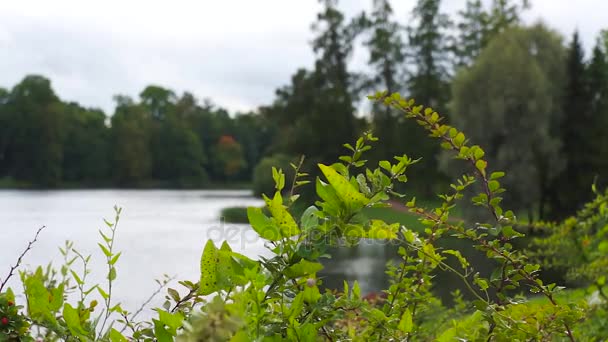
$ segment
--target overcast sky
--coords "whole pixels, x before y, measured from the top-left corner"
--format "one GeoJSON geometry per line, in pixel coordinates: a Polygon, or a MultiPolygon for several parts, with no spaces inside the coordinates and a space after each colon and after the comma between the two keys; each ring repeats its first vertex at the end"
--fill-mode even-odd
{"type": "MultiPolygon", "coordinates": [[[[123,94],[135,97],[148,83],[161,85],[179,92],[190,91],[200,98],[210,98],[216,103],[233,111],[252,109],[271,102],[276,88],[288,83],[292,74],[300,67],[312,67],[313,57],[309,43],[312,37],[310,26],[320,8],[316,0],[106,0],[0,0],[0,87],[10,88],[28,74],[41,74],[51,79],[55,90],[62,99],[77,101],[85,106],[102,108],[111,114],[113,108],[112,95],[123,94]]],[[[531,22],[539,18],[569,37],[575,28],[579,29],[588,51],[600,29],[607,27],[608,0],[532,0],[533,8],[526,16],[526,21],[531,22]]],[[[350,15],[369,7],[371,0],[341,0],[341,7],[350,15]]],[[[415,0],[392,0],[398,19],[404,23],[415,0]]],[[[445,0],[445,10],[451,14],[463,7],[465,0],[445,0]]],[[[354,67],[360,66],[365,59],[364,52],[355,56],[354,67]]]]}

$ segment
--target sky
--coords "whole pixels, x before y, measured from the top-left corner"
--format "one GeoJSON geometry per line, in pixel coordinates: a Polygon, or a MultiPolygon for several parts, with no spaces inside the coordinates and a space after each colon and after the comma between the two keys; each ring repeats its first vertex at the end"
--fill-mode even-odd
{"type": "MultiPolygon", "coordinates": [[[[215,103],[232,111],[247,111],[272,102],[276,88],[287,84],[298,68],[311,68],[315,59],[309,44],[313,36],[310,27],[320,7],[316,0],[158,0],[0,0],[0,87],[11,88],[28,74],[39,74],[51,79],[53,87],[63,101],[78,101],[82,106],[103,108],[110,115],[113,110],[113,95],[120,94],[136,97],[146,85],[153,84],[171,88],[179,94],[187,90],[200,99],[209,98],[215,103]]],[[[608,0],[532,0],[533,8],[524,16],[527,23],[540,19],[569,38],[575,29],[579,30],[586,49],[590,50],[600,29],[608,27],[605,15],[608,11],[608,0]]],[[[350,16],[370,7],[372,0],[341,0],[340,7],[350,16]]],[[[397,19],[404,23],[416,0],[392,0],[397,19]]],[[[453,15],[464,6],[465,0],[444,0],[444,11],[453,15]]],[[[365,51],[358,49],[350,62],[355,70],[364,66],[365,51]]]]}

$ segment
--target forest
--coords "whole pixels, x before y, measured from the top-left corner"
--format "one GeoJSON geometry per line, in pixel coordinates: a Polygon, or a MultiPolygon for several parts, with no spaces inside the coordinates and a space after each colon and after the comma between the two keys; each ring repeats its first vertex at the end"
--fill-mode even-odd
{"type": "Polygon", "coordinates": [[[606,272],[608,265],[608,85],[608,30],[597,33],[594,46],[585,47],[577,31],[566,37],[540,21],[527,25],[522,18],[531,5],[528,0],[468,0],[455,17],[443,13],[441,0],[418,0],[405,21],[392,9],[390,0],[374,0],[369,10],[347,18],[336,0],[320,0],[321,10],[312,26],[314,67],[296,70],[288,84],[276,90],[274,101],[248,113],[231,113],[211,100],[158,85],[145,86],[137,98],[116,94],[114,113],[62,100],[44,75],[28,75],[10,89],[0,89],[0,187],[34,189],[77,188],[202,188],[251,187],[265,205],[243,209],[250,227],[270,254],[251,259],[225,241],[203,241],[198,280],[156,280],[165,302],[152,310],[153,318],[138,316],[151,299],[134,312],[117,303],[112,293],[122,256],[115,244],[122,208],[98,230],[103,281],[90,280],[91,258],[68,242],[60,249],[64,265],[17,270],[45,227],[40,228],[0,282],[0,341],[183,341],[600,341],[608,335],[606,272]],[[362,293],[357,281],[333,289],[322,286],[330,280],[320,274],[337,248],[353,248],[374,240],[394,256],[384,265],[388,286],[377,293],[362,293]],[[367,71],[353,70],[351,59],[360,48],[367,57],[367,71]],[[390,209],[391,217],[371,216],[374,209],[390,209]],[[19,278],[21,288],[10,288],[10,278],[19,278]],[[442,288],[452,291],[448,300],[437,292],[442,288]],[[398,213],[408,222],[395,221],[398,213]]]}
{"type": "Polygon", "coordinates": [[[269,180],[260,180],[271,166],[306,157],[305,170],[314,171],[311,165],[335,159],[340,153],[341,145],[369,129],[384,142],[369,157],[372,162],[388,158],[398,152],[412,153],[424,159],[413,175],[425,186],[415,183],[409,186],[420,196],[429,196],[444,185],[451,168],[436,147],[426,141],[415,125],[402,119],[391,109],[371,107],[362,98],[375,90],[400,91],[445,115],[450,123],[468,132],[473,142],[487,147],[491,164],[511,172],[506,181],[510,189],[509,199],[532,218],[559,218],[571,213],[591,197],[591,183],[605,184],[608,171],[608,134],[605,129],[608,123],[608,32],[599,32],[590,57],[576,32],[566,38],[541,22],[525,26],[520,19],[530,5],[527,1],[495,0],[488,6],[481,1],[471,0],[452,18],[441,12],[441,1],[419,1],[405,22],[399,22],[388,1],[374,1],[371,9],[352,18],[346,18],[335,1],[327,1],[312,26],[314,37],[311,45],[316,57],[313,70],[295,70],[290,83],[276,90],[275,101],[249,113],[231,113],[209,100],[187,92],[180,94],[157,84],[145,87],[136,99],[116,94],[113,114],[78,103],[62,101],[44,75],[28,75],[18,84],[0,91],[0,186],[9,187],[59,188],[64,187],[137,187],[186,188],[227,187],[233,184],[251,184],[256,166],[261,167],[254,185],[257,193],[268,187],[269,180]],[[349,60],[356,48],[367,54],[368,72],[351,71],[349,60]],[[428,188],[429,180],[435,180],[435,189],[428,188]]]}

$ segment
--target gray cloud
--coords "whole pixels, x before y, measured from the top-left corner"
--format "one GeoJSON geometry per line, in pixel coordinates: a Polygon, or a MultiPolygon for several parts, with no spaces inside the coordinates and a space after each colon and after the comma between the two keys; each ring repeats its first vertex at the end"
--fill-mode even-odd
{"type": "MultiPolygon", "coordinates": [[[[190,91],[200,98],[207,97],[232,110],[247,110],[272,101],[275,89],[287,83],[298,67],[312,67],[313,57],[309,44],[311,39],[310,24],[315,18],[318,6],[315,0],[286,1],[282,0],[251,1],[241,0],[216,1],[204,0],[153,1],[119,1],[89,2],[74,0],[39,1],[21,0],[0,3],[0,49],[3,55],[0,59],[0,86],[11,87],[27,74],[36,73],[49,77],[62,99],[77,101],[84,105],[100,107],[109,112],[113,110],[112,96],[117,93],[135,96],[149,83],[170,87],[178,92],[190,91]]],[[[530,22],[541,16],[551,26],[568,36],[578,27],[589,50],[604,22],[600,14],[608,12],[608,3],[601,0],[579,0],[576,7],[569,1],[533,0],[534,8],[525,19],[530,22]]],[[[342,6],[350,16],[369,6],[368,0],[342,1],[342,6]]],[[[395,1],[394,5],[398,18],[404,22],[415,0],[395,1]]],[[[447,0],[445,7],[450,14],[462,7],[464,0],[447,0]]],[[[360,51],[354,58],[355,67],[361,67],[366,58],[360,51]]]]}

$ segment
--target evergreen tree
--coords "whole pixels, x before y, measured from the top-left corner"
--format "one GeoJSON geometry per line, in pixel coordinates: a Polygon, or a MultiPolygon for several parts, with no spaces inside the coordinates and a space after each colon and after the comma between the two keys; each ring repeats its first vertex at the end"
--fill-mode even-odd
{"type": "MultiPolygon", "coordinates": [[[[446,106],[449,99],[449,76],[448,72],[449,54],[449,44],[448,31],[452,25],[447,15],[440,12],[441,0],[419,0],[412,13],[412,21],[414,25],[408,28],[409,34],[409,41],[410,63],[415,69],[408,82],[409,95],[418,102],[426,105],[449,117],[446,112],[446,106]]],[[[412,179],[418,179],[425,188],[417,190],[423,195],[431,195],[435,190],[427,187],[434,183],[428,180],[440,178],[437,168],[437,156],[439,149],[433,142],[426,139],[425,134],[415,123],[407,121],[401,133],[407,140],[403,149],[406,154],[416,157],[414,153],[420,154],[424,158],[421,164],[412,169],[412,179]]]]}
{"type": "MultiPolygon", "coordinates": [[[[370,91],[386,90],[390,93],[400,91],[404,86],[400,84],[399,75],[405,64],[405,44],[402,38],[403,27],[392,19],[393,10],[388,0],[374,0],[370,18],[366,20],[366,27],[370,32],[369,37],[364,43],[369,52],[368,63],[373,69],[373,77],[369,79],[368,87],[370,91]]],[[[371,153],[373,161],[391,159],[396,155],[402,153],[407,134],[402,134],[404,130],[404,121],[399,114],[389,107],[375,104],[372,109],[372,127],[375,135],[379,137],[382,143],[377,145],[371,153]]]]}
{"type": "Polygon", "coordinates": [[[593,166],[591,162],[594,158],[594,143],[589,134],[595,130],[591,108],[591,99],[588,74],[584,55],[584,51],[579,38],[578,32],[575,32],[569,46],[566,64],[566,81],[562,105],[564,113],[560,128],[563,145],[562,151],[566,159],[566,167],[558,180],[553,200],[553,212],[557,217],[566,216],[573,213],[591,194],[590,187],[593,181],[593,166]]]}
{"type": "Polygon", "coordinates": [[[606,53],[608,48],[607,41],[602,40],[600,36],[593,50],[592,58],[588,70],[589,84],[591,100],[591,116],[594,123],[592,132],[593,138],[593,171],[598,178],[597,180],[601,188],[608,185],[608,134],[606,130],[608,127],[608,58],[606,53]]]}
{"type": "Polygon", "coordinates": [[[317,34],[311,45],[316,55],[314,71],[300,70],[292,77],[291,85],[278,89],[276,99],[273,105],[262,109],[264,114],[279,125],[281,133],[277,137],[274,146],[269,152],[276,153],[285,153],[291,155],[305,155],[310,163],[331,161],[344,152],[342,143],[354,140],[358,132],[358,123],[354,115],[353,96],[354,98],[353,76],[347,68],[348,61],[353,49],[353,41],[358,30],[355,26],[346,24],[343,13],[339,11],[335,0],[322,0],[323,7],[311,29],[317,34]]]}
{"type": "MultiPolygon", "coordinates": [[[[337,7],[337,0],[320,0],[323,6],[322,12],[318,14],[317,20],[312,26],[313,30],[317,35],[313,41],[312,46],[317,58],[313,75],[313,83],[317,92],[307,121],[300,129],[315,131],[316,137],[311,140],[306,135],[304,139],[313,144],[313,149],[309,155],[317,157],[322,161],[328,161],[334,159],[343,152],[341,147],[344,142],[354,140],[357,134],[357,124],[354,116],[353,97],[351,82],[353,78],[347,67],[349,57],[352,53],[356,30],[345,22],[344,14],[337,7]]],[[[292,151],[298,155],[301,151],[292,151]]]]}

